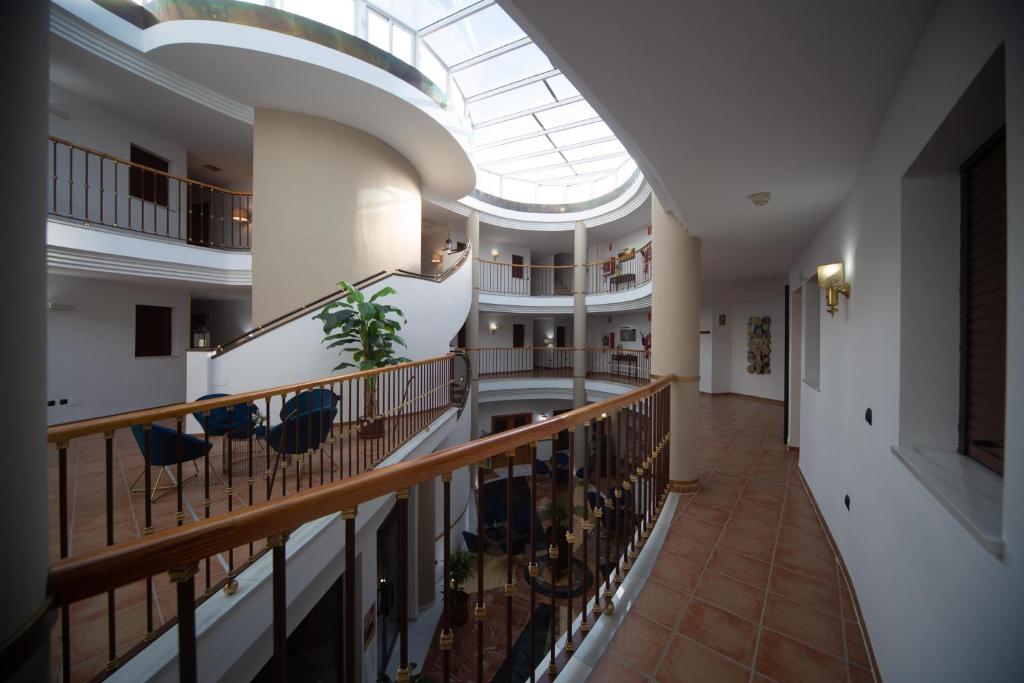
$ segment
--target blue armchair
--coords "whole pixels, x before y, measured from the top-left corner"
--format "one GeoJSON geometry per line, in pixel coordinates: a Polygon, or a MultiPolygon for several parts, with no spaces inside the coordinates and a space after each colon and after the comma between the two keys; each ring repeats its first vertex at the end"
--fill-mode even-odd
{"type": "MultiPolygon", "coordinates": [[[[194,412],[193,416],[204,429],[207,436],[218,437],[240,438],[248,435],[249,425],[253,424],[254,436],[261,436],[256,427],[257,422],[261,414],[255,403],[232,405],[230,417],[228,407],[221,407],[210,410],[208,416],[200,411],[194,412]]],[[[198,397],[198,401],[229,396],[229,394],[215,393],[198,397]]]]}
{"type": "MultiPolygon", "coordinates": [[[[199,471],[195,461],[206,455],[212,446],[210,442],[182,433],[179,438],[178,430],[153,423],[150,429],[149,448],[149,467],[160,467],[156,480],[151,488],[151,498],[154,502],[167,493],[176,489],[177,485],[183,486],[190,481],[198,477],[199,471]],[[164,485],[160,484],[164,471],[173,479],[173,475],[168,468],[176,465],[179,463],[192,462],[195,472],[179,483],[164,485]]],[[[146,440],[145,431],[142,425],[132,425],[131,431],[144,458],[146,453],[146,440]]],[[[145,473],[144,468],[130,487],[131,492],[144,492],[143,488],[137,485],[145,473]]]]}
{"type": "MultiPolygon", "coordinates": [[[[340,399],[334,392],[327,390],[316,389],[302,392],[285,402],[280,414],[282,421],[267,431],[266,439],[267,445],[281,456],[299,455],[318,449],[330,436],[334,421],[339,411],[337,406],[340,399]]],[[[276,475],[278,461],[274,469],[274,479],[276,475]]],[[[332,460],[331,467],[336,467],[332,460]]]]}

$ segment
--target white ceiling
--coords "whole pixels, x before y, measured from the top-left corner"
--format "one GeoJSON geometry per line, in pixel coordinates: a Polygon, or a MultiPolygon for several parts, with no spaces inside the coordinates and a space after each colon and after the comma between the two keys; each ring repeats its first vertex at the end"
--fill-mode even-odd
{"type": "Polygon", "coordinates": [[[596,2],[585,0],[498,0],[601,114],[640,165],[659,198],[703,240],[703,284],[705,301],[745,283],[783,282],[782,275],[814,232],[826,221],[849,190],[934,4],[934,0],[867,0],[840,2],[709,0],[645,0],[641,2],[596,2]],[[764,190],[774,195],[768,207],[755,207],[747,196],[764,190]]]}

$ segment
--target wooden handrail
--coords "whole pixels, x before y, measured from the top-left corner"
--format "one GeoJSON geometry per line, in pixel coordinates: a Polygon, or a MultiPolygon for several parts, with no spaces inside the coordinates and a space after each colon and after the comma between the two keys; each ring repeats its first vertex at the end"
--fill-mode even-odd
{"type": "Polygon", "coordinates": [[[58,606],[84,599],[174,568],[184,567],[229,548],[236,547],[279,533],[288,533],[305,523],[432,479],[452,471],[551,437],[571,426],[579,425],[654,394],[675,380],[675,375],[668,375],[635,390],[535,423],[448,448],[425,457],[370,471],[286,497],[257,504],[235,512],[221,514],[181,527],[175,527],[117,545],[88,552],[53,564],[49,577],[49,590],[58,606]]]}
{"type": "Polygon", "coordinates": [[[47,442],[64,445],[73,438],[94,434],[111,432],[138,424],[148,424],[158,421],[229,406],[240,406],[257,400],[320,387],[337,382],[356,380],[423,365],[450,358],[451,354],[369,370],[331,376],[319,379],[199,401],[181,403],[56,425],[47,429],[47,442]]]}
{"type": "Polygon", "coordinates": [[[51,135],[49,139],[54,142],[128,166],[133,167],[165,177],[194,185],[200,186],[227,194],[252,198],[252,192],[242,192],[228,189],[206,183],[186,177],[176,175],[122,158],[51,135]]]}
{"type": "Polygon", "coordinates": [[[466,351],[505,350],[555,350],[578,351],[601,351],[633,353],[649,353],[650,351],[643,349],[622,349],[611,347],[568,347],[546,346],[526,346],[522,347],[465,347],[459,350],[466,351]]]}
{"type": "MultiPolygon", "coordinates": [[[[254,329],[222,344],[218,345],[215,349],[215,357],[240,346],[254,338],[261,336],[272,329],[331,301],[338,300],[347,290],[339,289],[313,300],[266,322],[258,324],[254,329]]],[[[419,274],[400,269],[390,272],[383,270],[361,280],[351,283],[354,288],[362,290],[390,276],[401,277],[406,277],[440,282],[444,281],[464,264],[470,252],[471,245],[467,245],[458,260],[442,273],[431,275],[419,274]]]]}

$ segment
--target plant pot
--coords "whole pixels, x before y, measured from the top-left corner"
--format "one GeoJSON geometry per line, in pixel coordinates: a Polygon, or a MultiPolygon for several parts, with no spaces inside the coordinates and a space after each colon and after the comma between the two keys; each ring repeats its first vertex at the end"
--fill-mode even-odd
{"type": "Polygon", "coordinates": [[[374,439],[381,438],[384,434],[384,420],[377,418],[369,421],[358,428],[357,435],[359,439],[374,439]]]}
{"type": "Polygon", "coordinates": [[[467,622],[469,617],[468,610],[468,594],[464,591],[460,589],[452,592],[452,601],[450,617],[450,621],[453,627],[463,625],[467,622]]]}

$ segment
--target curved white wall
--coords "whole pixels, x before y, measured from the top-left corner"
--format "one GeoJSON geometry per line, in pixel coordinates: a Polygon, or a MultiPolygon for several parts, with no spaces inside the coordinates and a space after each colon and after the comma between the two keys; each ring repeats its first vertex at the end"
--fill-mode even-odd
{"type": "Polygon", "coordinates": [[[252,242],[253,270],[253,320],[263,323],[335,289],[340,280],[356,281],[381,270],[406,269],[418,272],[420,257],[421,213],[420,178],[409,162],[382,141],[353,128],[313,116],[268,109],[256,109],[254,127],[254,222],[252,242]]]}

